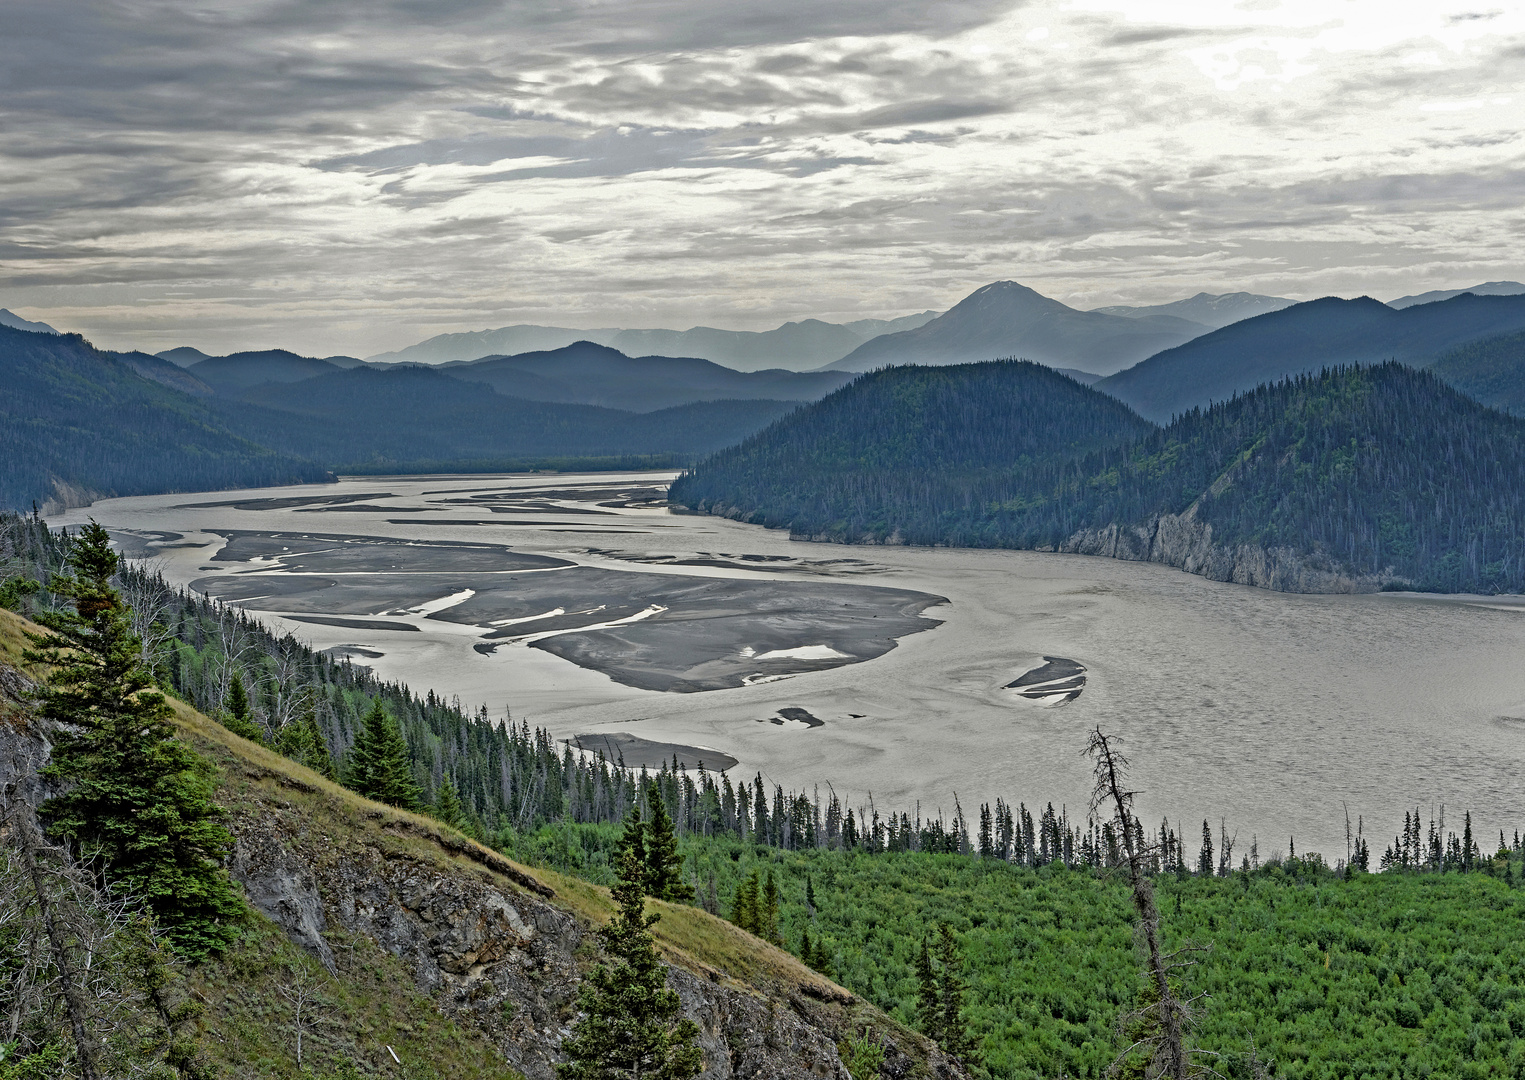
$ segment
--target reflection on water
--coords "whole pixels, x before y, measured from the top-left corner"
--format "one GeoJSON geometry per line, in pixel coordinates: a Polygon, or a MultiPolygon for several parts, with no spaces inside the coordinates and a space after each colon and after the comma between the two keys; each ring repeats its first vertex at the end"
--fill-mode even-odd
{"type": "Polygon", "coordinates": [[[1525,608],[1518,598],[1292,596],[1207,581],[1167,568],[1076,556],[958,549],[856,548],[790,542],[784,534],[708,517],[672,513],[653,500],[663,475],[388,478],[200,497],[164,496],[104,501],[64,518],[137,531],[132,553],[156,558],[168,578],[260,609],[331,622],[282,622],[302,639],[370,665],[381,675],[526,717],[566,738],[621,734],[664,746],[697,747],[788,787],[830,783],[853,804],[949,810],[1000,797],[1083,812],[1089,785],[1081,749],[1092,724],[1122,733],[1132,754],[1144,812],[1186,823],[1226,817],[1244,852],[1253,833],[1266,855],[1296,838],[1299,849],[1343,857],[1346,808],[1380,853],[1406,809],[1473,815],[1482,835],[1522,826],[1521,776],[1525,774],[1525,608]],[[599,630],[655,606],[669,611],[599,630]],[[482,550],[504,561],[484,569],[482,550]]]}

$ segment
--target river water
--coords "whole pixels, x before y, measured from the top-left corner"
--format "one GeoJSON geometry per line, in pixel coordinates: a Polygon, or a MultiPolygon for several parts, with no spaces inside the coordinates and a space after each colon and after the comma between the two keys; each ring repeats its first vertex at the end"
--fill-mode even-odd
{"type": "Polygon", "coordinates": [[[839,792],[852,805],[952,813],[955,797],[973,820],[979,803],[1000,796],[1035,810],[1050,801],[1083,819],[1090,783],[1081,748],[1094,725],[1124,737],[1146,821],[1182,822],[1192,851],[1204,817],[1238,835],[1236,859],[1256,837],[1262,857],[1296,846],[1343,858],[1346,820],[1363,819],[1375,857],[1396,832],[1406,808],[1444,815],[1450,829],[1470,810],[1482,843],[1525,822],[1525,609],[1520,598],[1288,595],[1206,580],[1164,567],[1091,557],[1000,551],[792,543],[784,533],[710,517],[675,513],[652,501],[671,474],[354,478],[327,485],[108,500],[54,519],[56,525],[96,519],[120,535],[128,552],[153,559],[169,580],[236,601],[317,648],[335,650],[383,676],[548,727],[559,738],[621,734],[736,758],[731,776],[839,792]],[[1051,656],[1084,667],[1081,693],[1032,698],[1009,685],[1051,656]]]}

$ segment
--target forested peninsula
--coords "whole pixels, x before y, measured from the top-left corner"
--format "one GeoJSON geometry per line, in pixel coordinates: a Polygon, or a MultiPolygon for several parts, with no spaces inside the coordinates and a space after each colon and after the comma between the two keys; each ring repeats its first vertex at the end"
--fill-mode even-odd
{"type": "Polygon", "coordinates": [[[673,503],[780,529],[806,539],[1068,551],[1166,563],[1213,578],[1293,591],[1367,591],[1381,588],[1490,593],[1525,589],[1525,422],[1477,403],[1430,374],[1393,363],[1338,368],[1269,384],[1155,427],[1109,397],[1037,364],[1008,361],[934,368],[898,367],[872,373],[691,468],[671,486],[673,503]]]}

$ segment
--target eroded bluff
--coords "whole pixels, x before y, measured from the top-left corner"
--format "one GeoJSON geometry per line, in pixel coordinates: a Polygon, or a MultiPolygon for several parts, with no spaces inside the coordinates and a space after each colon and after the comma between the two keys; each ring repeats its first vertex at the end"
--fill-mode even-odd
{"type": "MultiPolygon", "coordinates": [[[[337,963],[330,937],[362,933],[407,964],[419,988],[488,1035],[511,1065],[532,1080],[553,1080],[561,1044],[576,1016],[575,998],[584,970],[598,959],[597,938],[579,918],[555,904],[552,891],[505,860],[409,819],[371,810],[371,839],[356,840],[327,833],[294,804],[275,795],[236,808],[227,821],[238,841],[230,869],[253,905],[332,969],[337,963]],[[473,870],[457,862],[443,866],[419,850],[435,844],[479,862],[473,870]]],[[[867,1008],[822,979],[778,980],[763,992],[743,982],[748,972],[723,973],[698,963],[668,963],[669,983],[679,993],[683,1015],[698,1023],[707,1079],[851,1080],[836,1047],[867,1008]]],[[[917,1036],[886,1037],[885,1077],[898,1080],[917,1075],[964,1080],[964,1070],[917,1036]]]]}

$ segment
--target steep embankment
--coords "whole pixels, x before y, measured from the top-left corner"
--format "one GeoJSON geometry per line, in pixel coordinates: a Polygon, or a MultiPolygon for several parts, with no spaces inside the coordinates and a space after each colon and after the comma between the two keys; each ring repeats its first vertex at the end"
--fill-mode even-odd
{"type": "Polygon", "coordinates": [[[883,371],[781,421],[742,445],[709,458],[673,485],[671,497],[681,504],[823,539],[1010,547],[1074,552],[1164,563],[1209,577],[1288,591],[1360,591],[1395,585],[1450,591],[1492,592],[1525,590],[1525,424],[1480,405],[1425,374],[1394,364],[1340,370],[1283,381],[1152,430],[1132,415],[1108,413],[1117,403],[1028,364],[950,369],[934,399],[921,395],[926,368],[883,371]],[[908,427],[907,458],[926,467],[912,468],[879,450],[890,434],[908,427]],[[1025,411],[991,407],[990,379],[1002,379],[1005,398],[1025,411]],[[937,455],[945,444],[968,449],[937,455]],[[1073,438],[1071,424],[1090,435],[1073,438]]]}
{"type": "MultiPolygon", "coordinates": [[[[431,819],[375,804],[235,734],[180,703],[175,703],[181,734],[219,768],[219,795],[237,842],[230,868],[253,909],[247,934],[226,956],[193,972],[193,982],[208,1010],[201,1022],[204,1048],[224,1075],[246,1078],[298,1077],[290,1005],[281,988],[303,986],[321,993],[321,1021],[306,1045],[307,1063],[322,1075],[391,1074],[393,1050],[411,1077],[552,1077],[561,1041],[575,1018],[577,986],[599,953],[591,931],[613,911],[606,889],[518,865],[431,819]]],[[[850,1080],[835,1044],[867,1026],[889,1042],[888,1076],[962,1078],[930,1044],[804,967],[791,956],[696,908],[651,902],[663,916],[655,931],[685,1014],[700,1025],[707,1077],[777,1077],[798,1080],[850,1080]]],[[[0,610],[0,780],[37,764],[46,746],[17,701],[21,618],[0,610]]]]}

